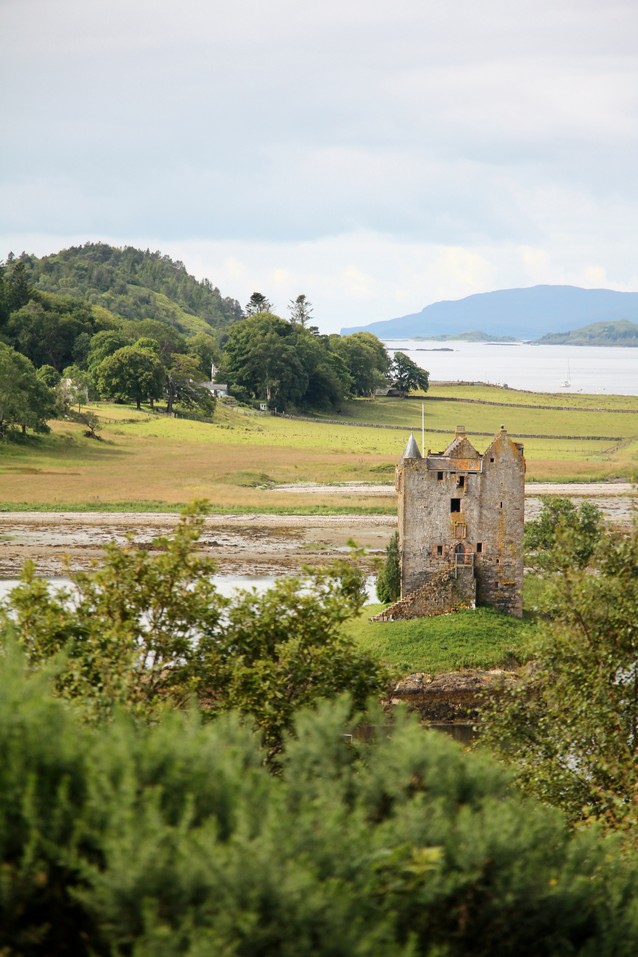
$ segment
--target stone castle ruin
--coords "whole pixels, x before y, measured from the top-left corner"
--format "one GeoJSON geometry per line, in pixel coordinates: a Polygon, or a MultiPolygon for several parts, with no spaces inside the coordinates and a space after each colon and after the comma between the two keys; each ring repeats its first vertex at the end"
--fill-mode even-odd
{"type": "Polygon", "coordinates": [[[454,439],[444,452],[421,454],[412,435],[397,467],[399,549],[401,572],[401,598],[378,616],[375,620],[395,620],[437,615],[481,604],[491,606],[516,616],[522,617],[524,497],[525,462],[522,445],[511,440],[503,426],[482,456],[476,451],[466,436],[464,427],[458,425],[454,439]]]}

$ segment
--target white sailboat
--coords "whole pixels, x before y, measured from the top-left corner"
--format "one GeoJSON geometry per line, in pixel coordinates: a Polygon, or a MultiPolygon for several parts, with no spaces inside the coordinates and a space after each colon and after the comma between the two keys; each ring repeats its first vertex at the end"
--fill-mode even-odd
{"type": "Polygon", "coordinates": [[[562,387],[565,388],[570,388],[571,386],[571,374],[569,360],[568,361],[568,370],[567,377],[563,383],[562,382],[562,387]]]}

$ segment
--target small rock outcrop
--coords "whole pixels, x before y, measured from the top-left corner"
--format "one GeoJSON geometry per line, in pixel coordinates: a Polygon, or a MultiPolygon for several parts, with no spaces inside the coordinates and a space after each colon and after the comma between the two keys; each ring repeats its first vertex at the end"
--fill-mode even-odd
{"type": "Polygon", "coordinates": [[[497,669],[484,671],[480,670],[463,670],[435,676],[425,673],[417,673],[406,676],[399,681],[391,695],[391,704],[405,703],[413,710],[418,711],[423,720],[434,722],[465,722],[478,720],[481,706],[487,696],[492,697],[503,693],[504,689],[516,682],[518,677],[516,673],[497,669]]]}

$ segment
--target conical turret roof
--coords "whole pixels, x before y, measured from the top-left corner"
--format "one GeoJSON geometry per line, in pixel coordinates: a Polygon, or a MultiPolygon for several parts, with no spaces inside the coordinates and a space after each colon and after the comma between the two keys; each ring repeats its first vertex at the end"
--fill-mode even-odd
{"type": "Polygon", "coordinates": [[[410,458],[422,458],[422,457],[413,434],[411,434],[402,457],[403,459],[410,458]]]}

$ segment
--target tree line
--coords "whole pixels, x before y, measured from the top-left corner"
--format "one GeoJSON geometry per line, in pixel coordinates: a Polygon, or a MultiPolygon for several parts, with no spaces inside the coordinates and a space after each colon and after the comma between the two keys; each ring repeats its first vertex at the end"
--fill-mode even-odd
{"type": "Polygon", "coordinates": [[[368,332],[346,337],[322,335],[310,321],[314,308],[304,293],[291,302],[286,320],[275,315],[265,295],[254,292],[244,311],[233,300],[213,329],[212,301],[219,302],[219,293],[189,277],[181,263],[134,249],[116,250],[103,244],[89,244],[40,260],[24,255],[0,265],[0,344],[2,375],[0,382],[0,430],[4,433],[13,428],[47,431],[46,419],[71,413],[90,399],[102,398],[142,405],[165,401],[165,411],[196,409],[206,417],[213,414],[215,402],[208,382],[212,367],[240,402],[263,402],[278,410],[336,408],[345,397],[374,395],[375,390],[393,383],[403,394],[413,388],[427,389],[428,375],[399,352],[391,361],[382,343],[368,332]],[[168,303],[167,293],[175,294],[183,307],[202,310],[195,326],[153,311],[151,298],[140,312],[140,301],[131,296],[137,282],[153,283],[168,303]],[[104,307],[108,291],[117,288],[133,305],[116,313],[104,307]],[[46,291],[47,284],[59,292],[46,291]]]}

